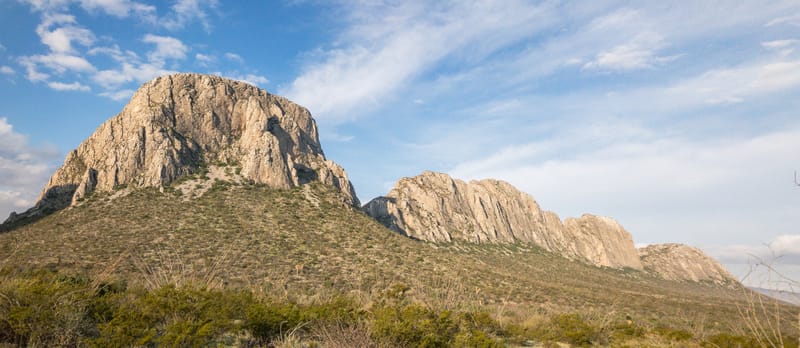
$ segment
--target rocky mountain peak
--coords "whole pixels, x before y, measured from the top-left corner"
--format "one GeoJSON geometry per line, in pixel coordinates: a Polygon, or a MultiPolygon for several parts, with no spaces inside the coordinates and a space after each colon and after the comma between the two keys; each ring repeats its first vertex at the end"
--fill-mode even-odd
{"type": "Polygon", "coordinates": [[[719,285],[725,285],[729,286],[738,284],[738,280],[716,261],[697,248],[681,244],[669,243],[665,244],[654,244],[638,249],[645,270],[655,274],[665,279],[678,281],[709,282],[719,285]]]}
{"type": "Polygon", "coordinates": [[[480,243],[512,243],[517,242],[532,243],[570,258],[579,259],[600,266],[642,269],[631,235],[612,219],[590,215],[566,219],[563,223],[555,213],[542,211],[538,203],[529,195],[502,181],[491,179],[466,182],[452,178],[444,173],[424,172],[418,176],[401,179],[387,195],[372,200],[364,206],[364,211],[388,227],[411,238],[436,242],[448,242],[459,240],[480,243]]]}
{"type": "Polygon", "coordinates": [[[71,205],[94,191],[111,191],[118,187],[161,187],[214,163],[236,165],[244,178],[276,188],[290,188],[315,180],[338,188],[349,204],[360,205],[343,167],[325,158],[318,137],[317,125],[308,110],[282,97],[273,95],[252,85],[215,76],[196,74],[176,74],[157,78],[142,85],[119,114],[100,125],[92,135],[67,155],[64,163],[50,179],[33,208],[22,214],[12,214],[7,223],[26,218],[44,215],[71,205]]]}

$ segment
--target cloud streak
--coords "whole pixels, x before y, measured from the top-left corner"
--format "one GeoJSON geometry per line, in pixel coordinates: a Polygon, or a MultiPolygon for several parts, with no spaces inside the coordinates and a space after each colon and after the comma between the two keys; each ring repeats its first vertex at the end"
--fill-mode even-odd
{"type": "Polygon", "coordinates": [[[438,3],[410,2],[399,4],[347,7],[342,11],[350,14],[348,18],[349,27],[340,34],[343,44],[323,50],[316,60],[307,64],[302,74],[287,89],[279,91],[309,107],[321,119],[351,120],[354,114],[375,108],[422,73],[430,69],[447,57],[459,60],[474,60],[490,54],[503,47],[534,34],[550,20],[552,14],[548,5],[536,6],[520,1],[502,3],[438,3]]]}

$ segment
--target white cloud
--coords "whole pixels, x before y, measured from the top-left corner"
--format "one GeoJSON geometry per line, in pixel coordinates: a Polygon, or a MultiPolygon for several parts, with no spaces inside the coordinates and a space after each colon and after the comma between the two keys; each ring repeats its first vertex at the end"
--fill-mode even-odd
{"type": "Polygon", "coordinates": [[[800,13],[788,16],[784,16],[773,19],[764,25],[768,27],[772,26],[781,25],[800,26],[800,13]]]}
{"type": "Polygon", "coordinates": [[[52,53],[54,54],[40,55],[36,55],[23,58],[23,62],[27,64],[30,63],[40,64],[60,74],[68,71],[83,72],[91,72],[95,70],[95,68],[89,61],[82,57],[68,54],[52,53]]]}
{"type": "Polygon", "coordinates": [[[122,18],[127,17],[131,14],[135,14],[138,16],[148,18],[152,17],[156,9],[154,6],[128,0],[80,0],[81,7],[90,12],[96,11],[100,10],[110,15],[122,18]]]}
{"type": "Polygon", "coordinates": [[[168,59],[182,59],[186,57],[186,53],[190,49],[179,40],[173,37],[152,35],[153,34],[148,34],[143,37],[142,41],[156,45],[155,50],[148,52],[148,59],[152,62],[162,62],[168,59]]]}
{"type": "Polygon", "coordinates": [[[175,71],[164,69],[161,64],[141,63],[129,63],[125,62],[120,69],[103,70],[96,73],[93,77],[93,81],[108,89],[115,89],[126,83],[132,82],[136,82],[140,83],[148,81],[159,76],[175,73],[175,71]]]}
{"type": "Polygon", "coordinates": [[[65,9],[67,5],[74,0],[24,0],[21,2],[25,2],[32,6],[33,9],[39,11],[47,11],[49,12],[57,10],[61,10],[65,9]]]}
{"type": "Polygon", "coordinates": [[[106,55],[110,57],[116,61],[121,63],[131,61],[139,61],[139,56],[135,52],[128,50],[122,51],[118,45],[114,45],[107,47],[95,47],[87,51],[87,53],[92,56],[101,54],[106,55]]]}
{"type": "Polygon", "coordinates": [[[668,62],[675,59],[677,56],[658,56],[657,52],[662,49],[665,45],[663,38],[659,35],[654,33],[641,33],[628,42],[614,47],[611,50],[598,53],[594,59],[584,64],[584,69],[618,70],[625,71],[651,68],[658,64],[668,62]]]}
{"type": "Polygon", "coordinates": [[[51,148],[37,148],[29,145],[27,136],[15,132],[12,126],[5,117],[0,117],[0,167],[0,221],[12,211],[21,211],[32,206],[38,193],[46,182],[54,167],[52,161],[56,159],[57,153],[51,148]]]}
{"type": "Polygon", "coordinates": [[[783,56],[787,56],[791,54],[800,41],[796,39],[785,39],[781,40],[776,40],[764,42],[761,43],[762,46],[770,50],[777,51],[783,56]]]}
{"type": "Polygon", "coordinates": [[[63,14],[43,14],[42,23],[36,29],[37,34],[40,36],[42,43],[48,46],[52,52],[59,53],[70,53],[74,52],[73,41],[84,46],[90,46],[95,40],[93,33],[87,29],[78,26],[74,16],[63,14]],[[51,27],[59,26],[55,28],[51,27]]]}
{"type": "Polygon", "coordinates": [[[234,53],[228,52],[224,54],[224,57],[227,59],[241,64],[244,63],[244,59],[239,55],[234,53]]]}
{"type": "Polygon", "coordinates": [[[106,92],[100,93],[100,95],[111,99],[117,101],[121,101],[126,100],[132,96],[134,92],[134,90],[130,89],[124,89],[126,90],[122,90],[111,92],[106,92]]]}
{"type": "Polygon", "coordinates": [[[79,83],[80,82],[67,83],[57,82],[48,82],[48,86],[54,90],[63,91],[90,91],[90,87],[79,83]]]}
{"type": "Polygon", "coordinates": [[[5,51],[6,49],[6,47],[2,44],[0,42],[0,51],[5,51]]]}
{"type": "Polygon", "coordinates": [[[290,86],[279,92],[309,107],[320,119],[344,119],[353,117],[355,110],[363,111],[375,107],[416,77],[447,57],[467,61],[476,61],[509,44],[533,35],[555,18],[549,5],[536,6],[523,2],[514,1],[501,3],[483,3],[479,4],[410,2],[394,4],[364,4],[347,8],[349,27],[342,33],[337,46],[321,51],[319,59],[307,64],[302,75],[295,79],[290,86]]]}
{"type": "Polygon", "coordinates": [[[694,78],[688,79],[667,88],[662,96],[664,103],[693,104],[722,104],[739,103],[750,97],[755,97],[790,89],[800,86],[800,61],[791,61],[773,60],[752,63],[735,67],[710,70],[694,78]]]}
{"type": "Polygon", "coordinates": [[[8,66],[0,66],[0,74],[10,75],[14,75],[16,73],[13,68],[12,68],[8,66]]]}
{"type": "Polygon", "coordinates": [[[20,60],[20,64],[26,68],[26,76],[29,81],[33,82],[37,82],[45,80],[50,77],[49,75],[41,72],[37,69],[36,64],[28,59],[24,58],[20,60]]]}
{"type": "Polygon", "coordinates": [[[207,66],[210,64],[214,63],[216,60],[215,56],[198,53],[195,55],[195,59],[200,66],[207,66]]]}
{"type": "Polygon", "coordinates": [[[233,74],[226,76],[232,79],[258,86],[267,84],[270,81],[266,77],[258,75],[252,74],[233,74]]]}
{"type": "Polygon", "coordinates": [[[172,30],[182,29],[188,24],[196,20],[202,24],[206,31],[210,31],[211,26],[208,20],[208,10],[216,8],[218,0],[177,0],[171,8],[171,14],[158,20],[157,24],[167,29],[172,30]]]}
{"type": "Polygon", "coordinates": [[[784,39],[782,40],[776,40],[764,42],[760,43],[765,47],[771,49],[782,49],[790,47],[800,43],[800,40],[794,39],[784,39]]]}

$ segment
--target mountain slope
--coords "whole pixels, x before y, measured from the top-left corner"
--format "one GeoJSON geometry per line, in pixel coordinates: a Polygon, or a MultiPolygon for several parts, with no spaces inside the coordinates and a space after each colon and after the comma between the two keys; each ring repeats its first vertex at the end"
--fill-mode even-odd
{"type": "Polygon", "coordinates": [[[368,300],[395,283],[408,284],[415,299],[442,307],[456,306],[496,309],[514,320],[525,320],[536,313],[570,312],[612,313],[662,325],[685,326],[687,320],[705,325],[714,330],[740,326],[736,304],[741,300],[739,291],[697,284],[666,281],[641,272],[599,268],[575,262],[538,248],[519,244],[427,243],[412,240],[392,232],[351,206],[342,203],[342,194],[326,185],[314,184],[286,190],[251,184],[232,185],[221,181],[202,196],[189,199],[170,190],[162,193],[154,189],[131,190],[125,196],[97,193],[74,206],[0,236],[0,262],[6,268],[24,269],[44,267],[95,274],[110,270],[131,282],[160,277],[174,279],[207,278],[209,274],[231,286],[245,286],[287,296],[313,298],[327,294],[348,294],[368,300]],[[717,325],[701,318],[716,317],[717,325]]]}

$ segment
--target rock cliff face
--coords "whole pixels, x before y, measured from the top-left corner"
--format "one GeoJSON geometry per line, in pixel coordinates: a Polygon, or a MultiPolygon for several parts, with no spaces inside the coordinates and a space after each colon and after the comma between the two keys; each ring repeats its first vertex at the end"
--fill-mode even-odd
{"type": "Polygon", "coordinates": [[[166,185],[211,163],[227,163],[239,166],[243,177],[277,188],[288,188],[312,181],[320,181],[340,189],[350,204],[359,205],[355,192],[342,167],[326,159],[319,142],[316,124],[308,110],[282,97],[272,95],[254,86],[220,77],[195,74],[177,74],[158,78],[143,85],[119,114],[105,122],[76,149],[68,154],[63,165],[51,178],[32,209],[20,215],[11,214],[10,220],[46,214],[73,204],[93,191],[109,191],[121,186],[158,187],[166,185]]]}
{"type": "Polygon", "coordinates": [[[566,219],[563,223],[556,214],[542,210],[531,196],[518,190],[509,184],[498,180],[486,180],[466,182],[452,178],[445,174],[424,171],[420,176],[401,179],[386,196],[376,198],[364,206],[365,212],[390,228],[409,237],[428,241],[445,242],[460,240],[481,243],[501,243],[524,242],[536,244],[549,251],[559,253],[567,257],[584,260],[596,265],[619,268],[626,267],[638,269],[642,267],[630,234],[612,219],[590,215],[566,219]]]}
{"type": "Polygon", "coordinates": [[[709,282],[719,285],[725,285],[730,286],[738,284],[738,280],[716,261],[708,256],[699,249],[681,244],[653,244],[638,250],[645,270],[667,280],[701,282],[709,282]]]}

